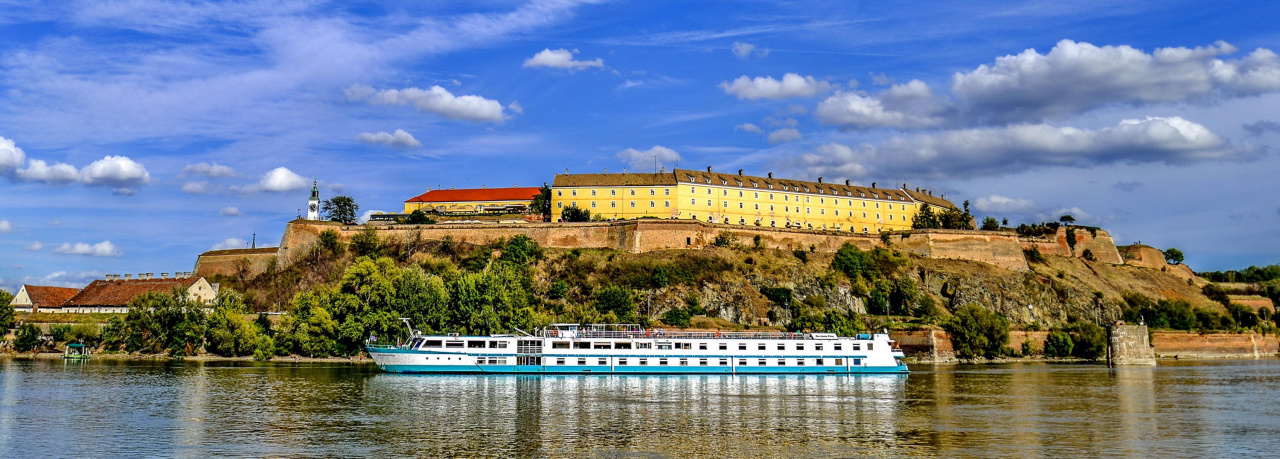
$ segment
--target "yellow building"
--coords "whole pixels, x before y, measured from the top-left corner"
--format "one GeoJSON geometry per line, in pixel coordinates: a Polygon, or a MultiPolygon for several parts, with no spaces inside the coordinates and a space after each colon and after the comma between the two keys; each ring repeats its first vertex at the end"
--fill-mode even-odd
{"type": "Polygon", "coordinates": [[[552,186],[552,207],[557,219],[567,207],[576,206],[606,219],[630,219],[643,218],[686,219],[733,225],[794,228],[848,232],[877,233],[882,231],[910,229],[913,216],[923,203],[942,208],[955,208],[954,204],[921,191],[854,186],[848,183],[839,184],[773,178],[772,173],[764,177],[718,173],[678,169],[672,172],[604,174],[565,174],[556,176],[552,186]]]}
{"type": "Polygon", "coordinates": [[[404,202],[404,213],[408,214],[416,210],[456,213],[491,211],[522,212],[526,210],[528,205],[541,190],[536,187],[514,187],[510,188],[497,188],[432,190],[404,202]]]}

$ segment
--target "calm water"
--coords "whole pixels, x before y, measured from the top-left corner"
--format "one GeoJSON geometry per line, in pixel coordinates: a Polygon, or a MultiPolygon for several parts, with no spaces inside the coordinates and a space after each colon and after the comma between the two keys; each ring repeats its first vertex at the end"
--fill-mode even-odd
{"type": "Polygon", "coordinates": [[[910,376],[424,376],[379,374],[374,367],[334,364],[169,363],[0,359],[0,457],[203,456],[471,456],[707,457],[976,456],[1262,456],[1280,450],[1280,360],[1168,363],[1156,368],[1109,369],[1096,365],[1022,364],[987,366],[913,366],[910,376]]]}

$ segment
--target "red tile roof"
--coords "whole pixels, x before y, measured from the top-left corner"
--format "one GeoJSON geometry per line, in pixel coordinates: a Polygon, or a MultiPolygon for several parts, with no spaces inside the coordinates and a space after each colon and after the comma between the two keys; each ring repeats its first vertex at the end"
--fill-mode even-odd
{"type": "Polygon", "coordinates": [[[197,277],[188,277],[185,278],[151,279],[143,280],[95,280],[77,294],[66,301],[63,306],[125,306],[135,297],[147,292],[170,293],[174,287],[189,288],[201,278],[197,277]]]}
{"type": "Polygon", "coordinates": [[[75,288],[70,288],[47,286],[24,285],[23,287],[30,298],[33,306],[37,308],[56,308],[72,297],[77,294],[80,290],[75,288]]]}
{"type": "Polygon", "coordinates": [[[514,188],[463,189],[443,190],[433,190],[410,199],[404,202],[485,202],[512,201],[529,202],[540,192],[540,188],[534,187],[514,188]]]}

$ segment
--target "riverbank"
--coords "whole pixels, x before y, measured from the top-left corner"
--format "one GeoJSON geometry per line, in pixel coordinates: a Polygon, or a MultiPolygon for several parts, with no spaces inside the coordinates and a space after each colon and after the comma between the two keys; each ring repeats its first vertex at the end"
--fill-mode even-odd
{"type": "MultiPolygon", "coordinates": [[[[204,354],[179,358],[170,357],[163,354],[150,354],[100,353],[91,355],[93,360],[136,361],[190,361],[213,362],[255,362],[251,356],[233,357],[226,357],[210,354],[204,354]]],[[[264,362],[281,363],[340,363],[360,365],[371,365],[375,362],[362,355],[354,357],[336,357],[318,358],[295,356],[276,357],[264,362]]],[[[59,352],[20,353],[16,352],[0,352],[0,358],[51,360],[61,359],[63,354],[59,352]]]]}
{"type": "MultiPolygon", "coordinates": [[[[1151,342],[1156,358],[1169,360],[1244,359],[1272,358],[1280,355],[1280,338],[1273,334],[1243,333],[1204,333],[1185,331],[1157,330],[1151,332],[1151,342]]],[[[890,331],[891,337],[899,342],[911,363],[956,363],[962,361],[956,357],[948,332],[942,330],[908,330],[904,331],[890,331]]],[[[1012,331],[1009,346],[1013,349],[1021,349],[1023,342],[1031,342],[1034,348],[1042,350],[1048,331],[1012,331]]],[[[1053,362],[1068,361],[1072,359],[1048,359],[1041,357],[996,359],[992,363],[1049,361],[1053,362]]],[[[984,361],[973,362],[966,359],[964,363],[984,363],[984,361]]]]}

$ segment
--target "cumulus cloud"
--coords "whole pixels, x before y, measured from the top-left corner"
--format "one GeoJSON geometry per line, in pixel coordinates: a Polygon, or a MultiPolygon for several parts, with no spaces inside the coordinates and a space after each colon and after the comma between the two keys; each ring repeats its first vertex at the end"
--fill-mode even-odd
{"type": "Polygon", "coordinates": [[[42,250],[44,246],[41,242],[37,241],[33,241],[33,242],[25,246],[24,245],[24,250],[31,251],[33,252],[42,250]]]}
{"type": "Polygon", "coordinates": [[[12,225],[10,221],[6,220],[0,220],[0,233],[4,233],[8,232],[12,230],[12,225]]]}
{"type": "Polygon", "coordinates": [[[221,216],[237,216],[241,215],[241,211],[237,207],[230,206],[224,207],[219,212],[221,216]]]}
{"type": "Polygon", "coordinates": [[[734,131],[740,131],[756,133],[761,133],[765,132],[758,126],[754,124],[750,123],[744,123],[734,127],[734,131]]]}
{"type": "Polygon", "coordinates": [[[679,161],[681,157],[677,152],[669,148],[661,146],[655,146],[651,148],[643,151],[632,148],[628,148],[622,151],[618,152],[616,156],[630,167],[631,171],[647,171],[657,168],[661,168],[679,161]]]}
{"type": "Polygon", "coordinates": [[[63,163],[57,163],[51,166],[42,160],[32,159],[28,161],[28,167],[24,169],[18,169],[16,172],[18,178],[25,181],[38,182],[57,185],[70,183],[79,181],[81,178],[80,172],[73,166],[63,163]]]}
{"type": "Polygon", "coordinates": [[[287,192],[305,188],[307,180],[285,167],[279,167],[270,171],[262,177],[258,184],[258,188],[264,191],[271,192],[287,192]]]}
{"type": "Polygon", "coordinates": [[[796,129],[792,128],[785,128],[776,130],[770,133],[768,137],[768,141],[771,145],[800,139],[804,136],[796,129]]]}
{"type": "Polygon", "coordinates": [[[829,97],[817,106],[814,112],[819,121],[826,125],[833,125],[845,128],[865,129],[883,127],[903,129],[923,128],[938,126],[951,122],[949,116],[953,111],[949,103],[934,94],[926,84],[918,80],[913,80],[907,83],[893,86],[874,96],[856,92],[841,91],[829,97]]]}
{"type": "Polygon", "coordinates": [[[108,240],[96,244],[80,243],[64,243],[53,250],[53,253],[71,255],[80,255],[96,257],[119,257],[124,254],[116,248],[117,247],[108,240]]]}
{"type": "Polygon", "coordinates": [[[758,49],[757,46],[749,43],[741,42],[733,42],[731,50],[735,56],[741,59],[746,59],[752,56],[753,53],[759,57],[765,57],[769,54],[770,50],[766,48],[762,49],[758,49]]]}
{"type": "Polygon", "coordinates": [[[1071,215],[1077,224],[1090,225],[1098,225],[1106,223],[1106,220],[1090,213],[1078,207],[1062,207],[1054,210],[1050,212],[1039,214],[1038,219],[1044,221],[1059,221],[1059,218],[1064,215],[1071,215]]]}
{"type": "Polygon", "coordinates": [[[886,86],[894,84],[897,81],[893,78],[889,77],[883,73],[878,74],[874,73],[870,73],[871,79],[874,84],[882,86],[886,86]]]}
{"type": "Polygon", "coordinates": [[[1264,120],[1242,125],[1242,127],[1250,136],[1260,136],[1269,132],[1280,133],[1280,124],[1274,121],[1264,120]]]}
{"type": "Polygon", "coordinates": [[[875,145],[866,142],[856,148],[840,145],[819,149],[800,158],[801,165],[817,175],[829,170],[850,170],[850,162],[860,166],[852,169],[866,171],[871,165],[883,176],[919,176],[933,178],[987,176],[1015,173],[1035,167],[1057,166],[1082,167],[1119,163],[1152,163],[1183,164],[1211,160],[1250,160],[1256,158],[1266,150],[1255,145],[1234,146],[1202,125],[1177,117],[1164,118],[1149,117],[1145,119],[1125,119],[1115,126],[1093,130],[1037,124],[1016,125],[994,128],[978,128],[944,131],[939,133],[892,137],[875,145]]]}
{"type": "Polygon", "coordinates": [[[473,95],[456,96],[445,88],[434,86],[425,90],[414,87],[403,89],[390,89],[378,91],[371,87],[362,85],[352,85],[344,91],[349,100],[364,101],[373,105],[394,106],[411,106],[420,111],[437,114],[446,118],[483,122],[501,123],[504,119],[503,105],[496,101],[473,95]]]}
{"type": "Polygon", "coordinates": [[[150,181],[150,175],[144,166],[124,156],[107,156],[102,159],[92,163],[81,170],[81,178],[85,185],[94,186],[126,187],[143,185],[150,181]]]}
{"type": "Polygon", "coordinates": [[[212,191],[212,185],[206,181],[189,181],[191,182],[186,182],[181,186],[181,190],[183,193],[199,195],[208,193],[212,191]]]}
{"type": "Polygon", "coordinates": [[[592,67],[603,67],[603,61],[599,57],[593,60],[585,61],[574,60],[573,55],[578,50],[571,51],[564,49],[551,50],[545,49],[536,54],[532,57],[524,61],[523,67],[530,68],[543,67],[565,69],[572,71],[580,70],[592,67]]]}
{"type": "Polygon", "coordinates": [[[1191,48],[1158,48],[1150,53],[1128,46],[1096,46],[1090,43],[1062,40],[1045,55],[1030,48],[1019,54],[1000,57],[991,65],[982,65],[969,73],[957,73],[952,77],[951,93],[963,101],[974,116],[1008,120],[1064,117],[1111,104],[1136,104],[1237,97],[1280,91],[1280,58],[1271,50],[1260,48],[1238,59],[1220,59],[1239,50],[1222,40],[1210,46],[1191,48]]]}
{"type": "Polygon", "coordinates": [[[234,177],[235,173],[233,168],[215,163],[208,163],[202,162],[195,164],[190,164],[185,166],[182,171],[182,176],[195,175],[199,175],[211,178],[234,177]]]}
{"type": "Polygon", "coordinates": [[[1012,198],[994,194],[976,198],[974,205],[975,209],[983,212],[992,213],[1030,214],[1039,211],[1040,207],[1034,200],[1022,198],[1012,198]]]}
{"type": "Polygon", "coordinates": [[[804,76],[794,73],[786,73],[780,81],[770,76],[751,78],[744,75],[731,82],[723,82],[719,85],[728,94],[747,100],[770,99],[776,99],[796,97],[813,97],[830,91],[832,86],[829,82],[817,80],[811,76],[804,76]]]}
{"type": "Polygon", "coordinates": [[[238,238],[229,238],[213,245],[210,250],[218,250],[239,249],[246,248],[250,245],[248,241],[238,238]]]}
{"type": "Polygon", "coordinates": [[[373,144],[378,144],[400,149],[411,149],[421,147],[421,143],[409,133],[401,129],[397,129],[392,133],[388,133],[384,131],[373,133],[362,133],[357,136],[357,140],[362,143],[373,144]]]}
{"type": "Polygon", "coordinates": [[[0,172],[20,167],[25,162],[25,154],[23,150],[17,146],[13,140],[2,137],[0,137],[0,172]]]}
{"type": "Polygon", "coordinates": [[[370,209],[362,213],[362,215],[357,218],[357,224],[363,224],[368,222],[372,215],[383,213],[387,211],[370,209]]]}

